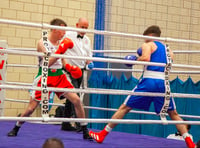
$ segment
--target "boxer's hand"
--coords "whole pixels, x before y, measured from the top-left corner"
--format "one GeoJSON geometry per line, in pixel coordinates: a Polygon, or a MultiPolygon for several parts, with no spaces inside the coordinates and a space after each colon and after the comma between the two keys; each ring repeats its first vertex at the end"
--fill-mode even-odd
{"type": "MultiPolygon", "coordinates": [[[[137,56],[133,55],[127,55],[125,58],[125,60],[131,60],[136,61],[137,60],[137,56]]],[[[130,67],[134,64],[125,64],[126,66],[130,67]]]]}
{"type": "Polygon", "coordinates": [[[54,53],[57,54],[64,54],[69,47],[69,49],[73,48],[74,45],[71,39],[67,38],[63,39],[63,40],[60,44],[56,52],[54,53]]]}
{"type": "Polygon", "coordinates": [[[77,79],[81,77],[82,76],[82,72],[80,68],[79,67],[68,64],[66,64],[65,67],[66,70],[70,73],[73,78],[77,79]]]}

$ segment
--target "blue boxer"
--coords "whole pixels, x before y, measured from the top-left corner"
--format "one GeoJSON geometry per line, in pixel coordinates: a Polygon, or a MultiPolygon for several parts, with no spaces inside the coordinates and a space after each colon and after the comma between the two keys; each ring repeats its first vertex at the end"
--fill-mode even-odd
{"type": "MultiPolygon", "coordinates": [[[[133,92],[142,92],[161,93],[165,93],[165,75],[164,73],[165,67],[157,66],[145,66],[144,72],[142,77],[139,82],[139,83],[133,90],[133,92]]],[[[137,109],[141,109],[147,111],[148,111],[150,106],[153,101],[154,104],[155,111],[158,115],[159,114],[164,104],[164,97],[143,96],[134,96],[129,95],[126,99],[124,103],[126,106],[137,109]]],[[[151,54],[151,57],[150,62],[165,63],[166,65],[167,61],[166,52],[166,48],[164,44],[158,41],[154,41],[157,47],[157,50],[151,54]]],[[[173,98],[170,98],[170,101],[168,110],[175,110],[176,108],[173,98]]]]}

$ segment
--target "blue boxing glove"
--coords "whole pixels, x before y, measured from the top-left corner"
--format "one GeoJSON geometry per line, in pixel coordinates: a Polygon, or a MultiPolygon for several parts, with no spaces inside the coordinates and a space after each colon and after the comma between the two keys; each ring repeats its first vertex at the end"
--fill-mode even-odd
{"type": "Polygon", "coordinates": [[[93,69],[94,68],[94,64],[95,63],[91,62],[86,66],[86,69],[93,69]]]}
{"type": "MultiPolygon", "coordinates": [[[[137,60],[137,56],[133,55],[127,55],[125,58],[125,60],[131,60],[136,61],[137,60]]],[[[133,65],[131,64],[124,64],[128,67],[131,67],[133,65]]]]}
{"type": "Polygon", "coordinates": [[[142,48],[141,47],[137,49],[137,52],[138,56],[142,56],[142,48]]]}

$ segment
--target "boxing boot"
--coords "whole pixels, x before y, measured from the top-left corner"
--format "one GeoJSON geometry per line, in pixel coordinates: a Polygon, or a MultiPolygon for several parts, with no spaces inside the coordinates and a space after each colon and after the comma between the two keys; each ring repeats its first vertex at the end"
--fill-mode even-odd
{"type": "Polygon", "coordinates": [[[61,129],[61,130],[68,131],[75,131],[78,130],[74,127],[68,122],[62,122],[61,129]]]}
{"type": "Polygon", "coordinates": [[[98,143],[102,143],[107,135],[109,133],[104,129],[100,132],[96,132],[90,131],[89,133],[90,137],[91,137],[98,143]]]}
{"type": "Polygon", "coordinates": [[[87,125],[83,125],[85,126],[81,126],[83,133],[83,139],[91,141],[93,140],[93,138],[89,136],[89,132],[87,128],[87,125]]]}
{"type": "Polygon", "coordinates": [[[6,136],[13,137],[17,136],[18,132],[20,128],[20,127],[15,125],[15,127],[7,134],[8,135],[6,136]]]}

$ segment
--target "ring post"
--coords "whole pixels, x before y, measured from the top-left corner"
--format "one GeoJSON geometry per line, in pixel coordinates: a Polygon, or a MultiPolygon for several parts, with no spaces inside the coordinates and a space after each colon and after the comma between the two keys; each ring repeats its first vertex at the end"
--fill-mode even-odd
{"type": "MultiPolygon", "coordinates": [[[[6,72],[6,68],[7,54],[1,53],[0,54],[0,85],[3,84],[5,84],[6,74],[5,76],[6,72]]],[[[4,109],[5,93],[5,89],[0,89],[0,116],[4,116],[4,109]]],[[[0,40],[0,49],[6,49],[8,47],[7,43],[8,42],[4,40],[0,40]]]]}

